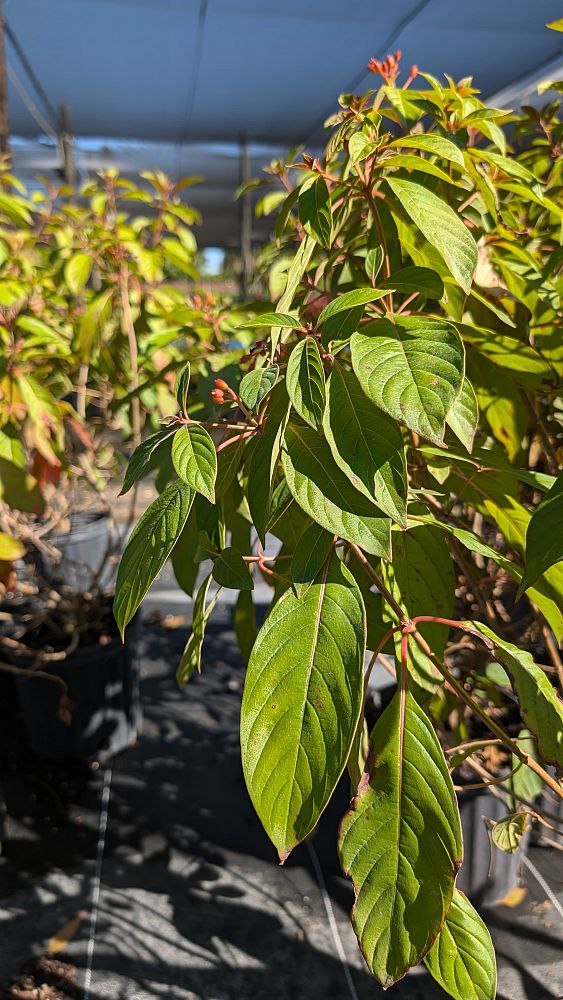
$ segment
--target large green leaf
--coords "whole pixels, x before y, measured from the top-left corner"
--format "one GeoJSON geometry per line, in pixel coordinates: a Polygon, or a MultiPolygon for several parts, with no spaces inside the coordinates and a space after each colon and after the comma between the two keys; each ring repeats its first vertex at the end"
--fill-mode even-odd
{"type": "Polygon", "coordinates": [[[332,213],[330,195],[326,182],[323,177],[319,176],[300,191],[298,202],[300,220],[306,232],[325,248],[330,249],[332,237],[332,213]]]}
{"type": "Polygon", "coordinates": [[[387,178],[387,183],[409,216],[431,245],[437,249],[451,273],[465,291],[469,293],[477,260],[477,247],[474,239],[461,219],[449,205],[421,184],[408,180],[387,178]]]}
{"type": "Polygon", "coordinates": [[[198,424],[191,423],[176,432],[172,445],[172,459],[175,470],[179,477],[189,486],[212,502],[215,502],[215,482],[217,474],[217,456],[214,443],[206,429],[198,424]]]}
{"type": "Polygon", "coordinates": [[[253,524],[263,545],[265,545],[265,535],[270,513],[270,508],[275,470],[279,459],[282,440],[289,414],[290,404],[286,391],[285,382],[281,382],[272,390],[268,403],[268,416],[262,431],[252,443],[252,447],[248,472],[247,499],[253,524]]]}
{"type": "Polygon", "coordinates": [[[286,384],[289,397],[294,407],[301,417],[311,426],[315,429],[321,423],[325,404],[325,373],[317,344],[313,337],[307,337],[295,346],[289,358],[286,375],[286,384]]]}
{"type": "Polygon", "coordinates": [[[438,156],[442,159],[446,159],[454,163],[463,168],[464,164],[463,155],[462,151],[449,139],[433,133],[421,133],[412,135],[403,136],[389,144],[389,148],[398,147],[415,148],[438,156]]]}
{"type": "Polygon", "coordinates": [[[396,322],[384,319],[374,321],[352,336],[351,345],[353,368],[366,395],[382,410],[417,433],[437,444],[442,444],[447,415],[461,391],[464,374],[464,352],[462,342],[455,328],[445,320],[416,317],[397,317],[396,322]]]}
{"type": "Polygon", "coordinates": [[[352,484],[380,507],[383,512],[405,527],[407,486],[405,452],[402,434],[397,424],[373,405],[362,390],[355,375],[336,363],[327,382],[326,405],[323,427],[335,462],[346,474],[352,484]]]}
{"type": "Polygon", "coordinates": [[[353,487],[345,474],[335,463],[326,440],[310,428],[289,425],[285,435],[285,447],[282,451],[282,463],[288,485],[296,501],[309,516],[328,531],[358,545],[367,552],[387,558],[390,554],[390,520],[353,487]]]}
{"type": "Polygon", "coordinates": [[[175,433],[175,428],[166,427],[148,436],[133,452],[129,460],[122,488],[119,495],[121,496],[127,493],[137,480],[145,475],[153,466],[158,450],[163,443],[175,433]]]}
{"type": "Polygon", "coordinates": [[[194,491],[179,479],[168,487],[150,506],[140,519],[128,540],[119,565],[113,609],[115,618],[122,636],[128,623],[172,550],[187,520],[194,497],[194,491]]]}
{"type": "Polygon", "coordinates": [[[472,905],[462,892],[456,889],[444,926],[424,960],[431,975],[454,1000],[496,1000],[496,961],[494,949],[488,929],[472,905]]]}
{"type": "Polygon", "coordinates": [[[456,436],[471,454],[479,420],[479,410],[476,396],[472,385],[468,378],[464,377],[460,394],[447,414],[446,423],[453,431],[456,436]]]}
{"type": "Polygon", "coordinates": [[[528,525],[526,536],[526,561],[524,575],[519,588],[519,595],[535,583],[541,575],[553,565],[563,559],[563,474],[562,472],[534,512],[528,525]]]}
{"type": "Polygon", "coordinates": [[[315,582],[300,600],[288,589],[275,606],[259,632],[247,669],[241,713],[241,743],[243,768],[248,789],[257,813],[282,860],[313,830],[345,767],[359,717],[362,701],[362,682],[366,624],[362,598],[353,577],[337,557],[333,555],[315,582]]]}
{"type": "MultiPolygon", "coordinates": [[[[392,561],[381,565],[384,580],[395,598],[411,619],[416,615],[433,615],[451,619],[455,604],[455,576],[452,559],[445,540],[438,527],[422,524],[405,531],[392,531],[392,561]]],[[[410,642],[407,662],[408,668],[417,684],[428,690],[434,690],[442,678],[429,658],[415,642],[410,642]]],[[[423,623],[419,629],[436,655],[442,657],[449,630],[447,626],[433,623],[423,623]]],[[[400,650],[400,636],[397,641],[397,655],[400,650]]]]}
{"type": "Polygon", "coordinates": [[[470,626],[485,637],[494,657],[510,674],[514,689],[519,701],[522,717],[527,727],[537,738],[539,752],[543,760],[556,766],[559,770],[563,772],[563,704],[546,674],[534,661],[531,654],[500,638],[484,624],[471,621],[470,626]]]}
{"type": "Polygon", "coordinates": [[[350,811],[343,817],[339,839],[339,851],[343,870],[352,879],[356,896],[352,920],[366,962],[380,984],[386,988],[398,980],[427,953],[443,925],[452,899],[456,874],[462,859],[462,842],[460,820],[451,779],[443,753],[431,723],[409,691],[399,689],[371,733],[372,752],[350,811]]]}

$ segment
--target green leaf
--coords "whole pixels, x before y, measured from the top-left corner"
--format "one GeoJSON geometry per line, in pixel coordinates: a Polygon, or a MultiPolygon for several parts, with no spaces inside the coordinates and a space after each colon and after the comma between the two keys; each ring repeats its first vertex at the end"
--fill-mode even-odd
{"type": "Polygon", "coordinates": [[[390,143],[388,148],[403,147],[419,149],[455,163],[463,168],[464,164],[462,151],[450,140],[436,134],[428,134],[422,133],[420,134],[404,136],[390,143]]]}
{"type": "MultiPolygon", "coordinates": [[[[544,785],[541,777],[527,765],[522,764],[516,755],[512,753],[512,769],[516,769],[510,778],[510,787],[514,796],[533,802],[543,791],[544,785]]],[[[529,729],[525,728],[520,730],[517,741],[519,747],[523,750],[538,763],[541,763],[538,754],[536,741],[529,729]]]]}
{"type": "Polygon", "coordinates": [[[446,416],[446,422],[470,454],[471,453],[479,421],[479,410],[474,389],[468,378],[464,376],[461,392],[446,416]]]}
{"type": "Polygon", "coordinates": [[[233,546],[229,546],[218,553],[214,563],[212,574],[214,579],[223,587],[230,589],[250,591],[254,589],[254,583],[248,567],[239,550],[233,546]]]}
{"type": "Polygon", "coordinates": [[[347,342],[352,334],[358,329],[365,310],[365,305],[359,305],[338,313],[329,319],[323,324],[322,331],[321,342],[324,348],[328,349],[331,345],[337,348],[347,342]]]}
{"type": "Polygon", "coordinates": [[[65,279],[70,290],[73,295],[78,295],[86,284],[92,271],[93,264],[93,260],[88,254],[79,252],[75,254],[65,263],[64,270],[65,279]]]}
{"type": "Polygon", "coordinates": [[[164,442],[173,435],[176,429],[167,427],[148,436],[133,452],[130,457],[123,483],[119,496],[126,494],[137,480],[146,474],[153,466],[153,462],[157,451],[164,442]]]}
{"type": "Polygon", "coordinates": [[[522,715],[528,728],[537,737],[539,753],[544,761],[555,765],[559,770],[563,770],[563,705],[544,671],[534,661],[531,654],[501,639],[484,624],[470,621],[470,626],[484,638],[494,657],[510,674],[514,690],[518,698],[522,715]]]}
{"type": "Polygon", "coordinates": [[[187,485],[213,503],[215,499],[214,491],[217,472],[217,458],[215,446],[207,430],[198,424],[191,423],[176,432],[172,445],[172,459],[175,470],[178,475],[187,485]]]}
{"type": "Polygon", "coordinates": [[[384,259],[384,252],[382,246],[378,246],[368,251],[366,255],[365,267],[366,273],[371,283],[374,284],[382,266],[384,259]]]}
{"type": "Polygon", "coordinates": [[[459,180],[445,172],[442,168],[436,165],[433,161],[425,159],[415,154],[395,154],[395,155],[382,161],[381,165],[385,170],[390,171],[398,169],[405,169],[408,171],[407,176],[410,180],[419,181],[424,185],[424,179],[419,175],[426,174],[439,178],[442,181],[456,187],[461,187],[459,180]]]}
{"type": "Polygon", "coordinates": [[[432,299],[441,299],[444,294],[444,286],[441,277],[433,269],[417,266],[408,266],[396,272],[383,282],[385,287],[390,286],[397,291],[411,294],[415,292],[432,299]]]}
{"type": "Polygon", "coordinates": [[[186,594],[191,597],[198,575],[200,564],[195,559],[199,543],[195,504],[191,510],[171,554],[171,560],[174,573],[177,583],[186,594]]]}
{"type": "Polygon", "coordinates": [[[24,446],[19,432],[13,424],[7,423],[0,430],[0,458],[9,462],[21,469],[25,468],[26,464],[26,456],[24,446]]]}
{"type": "Polygon", "coordinates": [[[364,392],[380,409],[415,432],[437,444],[442,444],[446,417],[461,391],[464,374],[464,347],[455,328],[446,321],[419,317],[397,318],[395,323],[387,319],[375,320],[351,337],[352,364],[364,392]]]}
{"type": "Polygon", "coordinates": [[[217,476],[215,486],[215,491],[216,497],[222,497],[228,490],[235,480],[241,464],[242,455],[244,451],[245,445],[244,441],[239,440],[221,449],[217,454],[217,476]]]}
{"type": "Polygon", "coordinates": [[[247,669],[241,713],[241,742],[243,769],[249,793],[257,813],[283,862],[294,847],[313,830],[345,767],[360,713],[362,701],[365,640],[365,615],[361,595],[353,577],[334,555],[317,580],[300,600],[288,589],[272,610],[259,632],[247,669]]]}
{"type": "Polygon", "coordinates": [[[348,145],[348,150],[351,164],[359,163],[378,148],[379,143],[369,139],[363,132],[358,132],[351,136],[348,145]]]}
{"type": "Polygon", "coordinates": [[[270,365],[247,373],[241,381],[239,389],[239,395],[244,405],[251,410],[255,410],[275,384],[279,374],[279,369],[278,365],[270,365]]]}
{"type": "Polygon", "coordinates": [[[526,561],[524,575],[519,587],[517,597],[536,582],[551,566],[563,559],[563,473],[561,473],[554,484],[533,513],[526,532],[526,561]]]}
{"type": "Polygon", "coordinates": [[[268,403],[268,416],[263,430],[252,443],[252,448],[248,473],[247,492],[247,499],[253,524],[263,545],[265,545],[266,528],[270,515],[270,508],[275,471],[279,460],[282,441],[289,414],[290,404],[286,390],[285,382],[280,382],[272,391],[268,403]]]}
{"type": "Polygon", "coordinates": [[[89,302],[80,320],[77,338],[77,351],[81,362],[89,362],[104,325],[110,313],[113,288],[109,288],[99,294],[89,302]]]}
{"type": "Polygon", "coordinates": [[[26,550],[23,544],[17,539],[0,531],[0,562],[10,562],[22,558],[25,554],[26,550]]]}
{"type": "Polygon", "coordinates": [[[235,605],[233,613],[233,625],[242,659],[248,663],[257,635],[256,617],[254,604],[251,592],[248,590],[241,590],[235,605]]]}
{"type": "Polygon", "coordinates": [[[175,393],[179,408],[185,414],[187,414],[188,395],[190,382],[191,371],[191,367],[188,361],[178,374],[175,385],[175,393]]]}
{"type": "MultiPolygon", "coordinates": [[[[282,314],[292,305],[293,299],[307,269],[308,265],[316,247],[315,239],[309,236],[302,240],[293,258],[287,274],[285,289],[277,304],[276,313],[282,314]]],[[[282,329],[278,322],[276,326],[272,327],[271,334],[270,356],[273,362],[275,353],[282,329]]]]}
{"type": "Polygon", "coordinates": [[[295,548],[291,564],[291,578],[296,596],[301,598],[313,583],[324,565],[333,543],[334,536],[314,522],[300,537],[295,548]]]}
{"type": "Polygon", "coordinates": [[[461,219],[451,207],[422,185],[412,181],[388,178],[387,183],[409,216],[431,245],[437,249],[455,279],[467,293],[470,291],[473,274],[477,261],[477,247],[475,241],[461,219]]]}
{"type": "Polygon", "coordinates": [[[181,532],[188,517],[195,494],[183,481],[179,480],[170,485],[150,506],[140,519],[129,538],[119,564],[113,608],[116,621],[123,638],[126,626],[132,618],[149,588],[167,559],[181,532]]]}
{"type": "MultiPolygon", "coordinates": [[[[464,469],[462,455],[456,455],[456,466],[461,465],[448,479],[447,486],[460,500],[472,506],[498,527],[509,545],[522,553],[525,547],[526,530],[530,520],[530,514],[515,497],[513,479],[524,481],[540,489],[544,488],[545,479],[544,474],[511,468],[507,463],[504,467],[499,455],[489,455],[487,451],[479,450],[474,454],[479,463],[468,460],[469,469],[464,469]]],[[[563,637],[563,566],[557,564],[549,568],[527,595],[538,607],[551,627],[559,643],[563,637]]]]}
{"type": "Polygon", "coordinates": [[[327,185],[323,177],[319,176],[304,189],[300,190],[298,202],[300,220],[306,232],[325,248],[330,249],[332,237],[332,213],[330,195],[327,185]]]}
{"type": "Polygon", "coordinates": [[[407,485],[405,452],[402,434],[397,424],[374,406],[363,392],[355,375],[335,363],[327,384],[327,397],[323,428],[335,462],[346,474],[353,486],[368,497],[384,512],[400,524],[406,527],[406,507],[407,485]]]}
{"type": "Polygon", "coordinates": [[[520,843],[525,831],[528,820],[528,814],[524,812],[510,814],[497,822],[492,831],[492,838],[493,842],[498,848],[506,853],[513,853],[518,850],[520,843]]]}
{"type": "Polygon", "coordinates": [[[294,407],[299,414],[311,427],[315,428],[319,426],[322,420],[325,403],[325,373],[317,344],[313,337],[307,337],[296,345],[292,351],[288,362],[286,376],[286,385],[289,397],[294,407]]]}
{"type": "Polygon", "coordinates": [[[488,929],[472,905],[462,892],[456,889],[444,926],[424,960],[428,970],[439,985],[455,1000],[495,1000],[497,979],[495,951],[488,929]]]}
{"type": "Polygon", "coordinates": [[[462,841],[460,821],[452,783],[443,753],[431,723],[408,690],[399,690],[376,724],[371,736],[372,752],[350,810],[341,821],[339,851],[343,871],[352,879],[356,897],[351,919],[368,966],[380,984],[386,989],[398,980],[426,954],[442,927],[452,899],[456,874],[462,859],[462,841]]]}
{"type": "Polygon", "coordinates": [[[248,328],[277,327],[287,329],[297,329],[301,327],[301,322],[298,316],[294,316],[280,312],[269,312],[259,314],[251,319],[246,319],[241,325],[241,327],[248,328]]]}
{"type": "Polygon", "coordinates": [[[323,309],[318,318],[317,325],[319,326],[337,314],[374,301],[386,295],[395,289],[375,289],[371,287],[364,287],[355,289],[338,296],[334,299],[323,309]]]}
{"type": "Polygon", "coordinates": [[[309,428],[289,425],[285,435],[285,447],[282,451],[282,463],[288,485],[296,501],[309,516],[328,531],[358,545],[367,552],[388,558],[390,554],[390,522],[379,509],[370,503],[365,496],[356,491],[346,476],[334,461],[328,444],[319,434],[309,428]]]}
{"type": "Polygon", "coordinates": [[[192,625],[192,630],[182,654],[177,670],[176,677],[179,686],[183,687],[195,671],[201,673],[201,657],[206,625],[221,592],[219,587],[206,606],[207,597],[211,580],[211,573],[202,582],[195,599],[193,608],[192,625]]]}
{"type": "MultiPolygon", "coordinates": [[[[406,612],[409,618],[419,615],[434,615],[439,617],[452,618],[455,605],[455,572],[447,544],[438,527],[424,524],[412,527],[407,531],[392,531],[392,561],[381,565],[384,581],[397,601],[406,612]]],[[[409,646],[407,666],[416,683],[424,689],[433,691],[442,678],[429,658],[414,641],[409,646]]],[[[442,658],[449,631],[448,626],[432,623],[424,623],[419,626],[419,630],[437,656],[442,658]]],[[[400,652],[400,636],[396,643],[397,656],[400,652]]]]}
{"type": "Polygon", "coordinates": [[[37,480],[23,469],[11,461],[0,457],[0,499],[11,508],[26,513],[41,513],[44,508],[44,500],[37,480]]]}

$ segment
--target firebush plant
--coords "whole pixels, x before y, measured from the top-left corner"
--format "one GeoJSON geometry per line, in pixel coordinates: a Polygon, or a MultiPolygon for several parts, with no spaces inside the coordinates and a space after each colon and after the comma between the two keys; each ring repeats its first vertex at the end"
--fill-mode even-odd
{"type": "Polygon", "coordinates": [[[239,590],[234,621],[243,657],[248,660],[240,724],[243,769],[253,805],[282,862],[313,831],[347,766],[352,784],[352,803],[341,824],[338,846],[343,870],[352,880],[356,898],[351,918],[366,962],[379,983],[388,988],[422,960],[438,982],[457,1000],[495,997],[495,960],[488,931],[455,882],[464,852],[452,771],[474,766],[484,786],[492,780],[507,803],[507,817],[492,831],[498,847],[515,850],[543,789],[563,798],[557,775],[563,766],[560,640],[563,634],[562,497],[559,390],[562,367],[560,344],[560,151],[545,140],[535,155],[533,137],[521,157],[508,147],[502,126],[515,117],[482,104],[470,79],[444,84],[414,68],[399,86],[399,54],[369,66],[384,84],[362,96],[342,95],[323,157],[304,156],[268,168],[277,193],[276,246],[267,251],[278,301],[248,305],[239,330],[260,335],[245,358],[220,370],[212,391],[196,360],[179,372],[176,387],[178,411],[132,455],[124,491],[154,463],[168,470],[168,483],[134,529],[119,568],[114,611],[122,633],[170,552],[181,584],[192,595],[201,562],[212,563],[194,598],[192,628],[177,672],[181,685],[200,669],[205,628],[221,587],[239,590]],[[368,736],[363,710],[370,671],[380,655],[396,665],[397,691],[368,736]],[[267,618],[256,633],[251,593],[257,572],[273,585],[267,618]]]}

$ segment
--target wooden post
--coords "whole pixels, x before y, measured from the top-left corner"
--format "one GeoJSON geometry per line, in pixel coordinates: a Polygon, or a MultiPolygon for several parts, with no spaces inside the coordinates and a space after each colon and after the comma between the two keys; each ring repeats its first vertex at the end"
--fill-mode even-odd
{"type": "Polygon", "coordinates": [[[0,155],[5,155],[9,153],[9,127],[8,104],[7,82],[5,52],[4,25],[3,0],[0,0],[0,155]]]}
{"type": "MultiPolygon", "coordinates": [[[[248,299],[252,269],[252,202],[249,194],[243,194],[240,199],[240,238],[241,272],[240,290],[242,299],[248,299]]],[[[247,139],[243,136],[240,141],[240,184],[247,184],[250,179],[250,166],[247,139]]]]}
{"type": "Polygon", "coordinates": [[[62,158],[62,168],[65,181],[70,187],[74,188],[76,181],[76,173],[74,159],[73,143],[70,131],[70,123],[69,106],[65,104],[60,107],[59,121],[60,143],[62,158]]]}

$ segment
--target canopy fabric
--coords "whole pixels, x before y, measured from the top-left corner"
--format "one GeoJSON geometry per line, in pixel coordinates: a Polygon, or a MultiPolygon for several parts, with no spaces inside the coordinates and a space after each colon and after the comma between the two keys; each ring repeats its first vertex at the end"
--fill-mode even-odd
{"type": "MultiPolygon", "coordinates": [[[[222,178],[213,205],[223,204],[233,222],[232,189],[235,146],[244,135],[250,144],[283,147],[301,143],[318,147],[322,139],[322,125],[341,91],[360,92],[374,81],[366,69],[368,60],[401,48],[406,72],[412,63],[440,77],[445,71],[457,79],[471,74],[486,97],[540,70],[563,55],[563,35],[547,30],[544,24],[561,16],[559,0],[401,0],[189,0],[3,0],[7,26],[6,51],[11,73],[9,84],[10,127],[13,134],[34,142],[41,131],[25,97],[26,90],[43,120],[56,132],[58,108],[68,104],[74,136],[100,140],[87,148],[114,147],[115,139],[154,143],[149,163],[140,159],[148,147],[139,147],[138,168],[161,165],[174,176],[195,172],[191,161],[198,159],[198,172],[222,178]],[[207,143],[222,144],[211,149],[212,164],[188,152],[207,143]],[[21,59],[22,52],[41,87],[38,95],[21,59]],[[230,187],[228,201],[224,196],[227,176],[230,187]],[[155,165],[154,155],[167,161],[155,165]]],[[[197,189],[190,189],[189,197],[197,204],[197,189]]]]}

